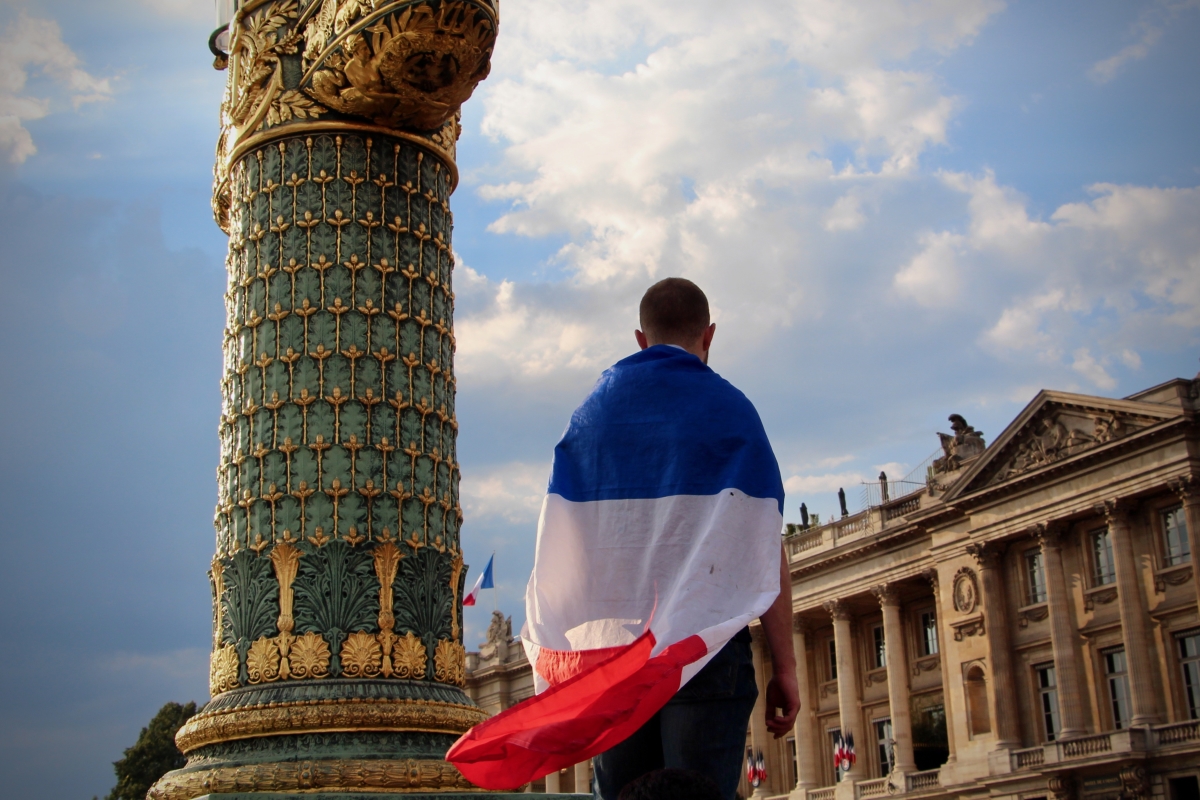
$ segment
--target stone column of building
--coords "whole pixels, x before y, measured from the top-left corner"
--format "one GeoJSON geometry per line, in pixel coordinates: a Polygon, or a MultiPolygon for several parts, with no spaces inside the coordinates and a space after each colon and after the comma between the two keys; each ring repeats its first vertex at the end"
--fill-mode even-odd
{"type": "Polygon", "coordinates": [[[229,28],[228,78],[221,113],[213,201],[216,221],[229,236],[215,554],[211,571],[215,622],[210,674],[211,701],[177,735],[188,765],[165,776],[149,793],[156,800],[187,800],[201,795],[314,792],[449,792],[473,789],[443,757],[457,737],[486,716],[464,693],[461,599],[464,578],[456,437],[450,193],[455,189],[459,108],[488,73],[499,20],[494,0],[379,0],[366,2],[241,2],[229,28]]]}
{"type": "Polygon", "coordinates": [[[544,780],[545,784],[545,793],[550,794],[559,793],[561,788],[560,772],[557,770],[546,775],[544,780]]]}
{"type": "Polygon", "coordinates": [[[950,766],[956,763],[956,745],[954,727],[955,716],[952,712],[952,690],[946,652],[947,633],[948,627],[945,620],[941,598],[939,575],[935,567],[922,572],[922,576],[930,583],[934,595],[937,627],[939,662],[943,692],[943,712],[946,728],[948,755],[946,765],[950,766]]]}
{"type": "Polygon", "coordinates": [[[798,769],[796,792],[817,787],[819,783],[817,742],[816,735],[816,709],[810,679],[808,645],[809,630],[802,620],[796,617],[793,621],[793,645],[797,668],[797,684],[801,707],[794,726],[798,769]]]}
{"type": "MultiPolygon", "coordinates": [[[[755,626],[751,628],[752,640],[752,656],[759,693],[750,719],[751,747],[753,754],[763,753],[764,759],[768,759],[769,743],[771,739],[766,727],[765,695],[769,676],[766,670],[766,666],[764,649],[766,644],[765,634],[760,626],[755,626]]],[[[769,770],[768,781],[753,789],[752,798],[765,798],[771,794],[768,785],[774,777],[774,770],[769,770]]]]}
{"type": "Polygon", "coordinates": [[[1002,705],[1005,699],[1017,697],[1008,622],[1007,603],[1002,566],[1004,546],[994,543],[968,545],[967,550],[976,559],[981,571],[982,597],[989,654],[991,661],[991,715],[994,720],[998,746],[1008,748],[1020,747],[1019,715],[1002,705]]]}
{"type": "Polygon", "coordinates": [[[590,761],[585,761],[579,763],[574,766],[574,789],[575,793],[586,793],[590,794],[590,761]]]}
{"type": "Polygon", "coordinates": [[[1181,479],[1172,482],[1171,486],[1179,496],[1183,505],[1192,563],[1193,578],[1192,583],[1197,595],[1198,608],[1200,608],[1200,577],[1197,567],[1200,562],[1200,478],[1194,475],[1188,475],[1181,479]]]}
{"type": "Polygon", "coordinates": [[[837,669],[837,681],[840,727],[843,738],[852,736],[859,756],[854,766],[844,777],[851,781],[861,780],[864,774],[867,759],[862,751],[868,745],[860,727],[861,709],[861,693],[854,656],[853,636],[851,628],[852,614],[843,600],[826,601],[824,606],[831,615],[833,621],[837,669]]]}
{"type": "Polygon", "coordinates": [[[1074,640],[1077,634],[1071,611],[1072,601],[1067,587],[1061,552],[1062,539],[1067,527],[1059,522],[1039,526],[1036,531],[1041,545],[1046,584],[1046,594],[1061,721],[1060,739],[1068,739],[1088,734],[1083,692],[1079,678],[1079,665],[1074,640]]]}
{"type": "Polygon", "coordinates": [[[894,585],[885,584],[872,588],[881,605],[883,619],[888,692],[894,749],[894,770],[902,774],[916,771],[912,734],[907,651],[904,639],[899,598],[894,585]]]}
{"type": "Polygon", "coordinates": [[[1150,621],[1140,579],[1140,572],[1133,546],[1128,503],[1112,499],[1097,507],[1097,512],[1105,514],[1114,555],[1119,610],[1129,678],[1132,727],[1150,725],[1160,721],[1155,680],[1156,665],[1149,626],[1150,621]]]}

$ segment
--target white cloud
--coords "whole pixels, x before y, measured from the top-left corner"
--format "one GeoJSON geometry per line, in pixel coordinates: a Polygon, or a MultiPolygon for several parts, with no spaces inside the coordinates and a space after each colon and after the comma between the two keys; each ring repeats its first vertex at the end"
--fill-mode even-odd
{"type": "Polygon", "coordinates": [[[24,122],[41,119],[51,112],[52,98],[31,96],[26,86],[32,71],[39,72],[56,84],[77,110],[83,104],[108,99],[112,93],[111,79],[95,77],[82,68],[80,58],[63,42],[58,24],[51,20],[32,18],[21,12],[0,34],[0,155],[5,155],[11,163],[20,164],[37,151],[30,132],[24,126],[24,122]]]}
{"type": "Polygon", "coordinates": [[[957,253],[965,241],[963,236],[944,231],[936,233],[926,233],[920,238],[921,250],[909,263],[895,275],[894,284],[897,291],[925,306],[934,307],[951,305],[958,297],[961,284],[957,262],[957,253]]]}
{"type": "Polygon", "coordinates": [[[473,522],[486,522],[491,518],[513,523],[525,523],[536,522],[545,495],[550,468],[550,464],[532,464],[516,462],[495,466],[480,474],[465,473],[462,478],[460,490],[465,515],[473,522]]]}
{"type": "Polygon", "coordinates": [[[1108,373],[1103,364],[1091,355],[1089,348],[1084,347],[1075,351],[1071,367],[1099,388],[1106,390],[1113,390],[1117,384],[1116,380],[1108,373]]]}
{"type": "Polygon", "coordinates": [[[846,194],[837,200],[823,217],[822,222],[824,229],[829,232],[857,230],[866,222],[866,217],[861,208],[861,201],[855,194],[846,194]]]}
{"type": "Polygon", "coordinates": [[[826,266],[809,255],[815,237],[862,228],[864,193],[845,184],[895,181],[915,174],[922,153],[943,142],[957,102],[944,94],[936,74],[895,65],[919,52],[944,54],[970,41],[1003,4],[992,0],[847,3],[828,0],[770,0],[731,9],[712,0],[660,2],[531,0],[508,10],[491,77],[480,92],[485,112],[481,131],[503,146],[504,160],[477,192],[507,206],[490,227],[493,232],[534,237],[567,234],[569,241],[552,260],[566,279],[551,287],[499,281],[475,286],[475,300],[459,315],[460,369],[475,380],[551,380],[564,372],[592,375],[628,350],[637,300],[649,282],[668,275],[683,275],[703,284],[714,304],[722,345],[751,345],[820,312],[826,266]],[[838,164],[826,154],[834,146],[849,159],[838,164]]]}
{"type": "Polygon", "coordinates": [[[1131,26],[1130,33],[1136,40],[1123,47],[1113,55],[1097,62],[1089,69],[1089,76],[1095,81],[1102,84],[1112,80],[1127,64],[1146,58],[1163,35],[1164,31],[1183,10],[1200,8],[1200,0],[1177,2],[1170,0],[1159,0],[1140,14],[1138,20],[1131,26]]]}

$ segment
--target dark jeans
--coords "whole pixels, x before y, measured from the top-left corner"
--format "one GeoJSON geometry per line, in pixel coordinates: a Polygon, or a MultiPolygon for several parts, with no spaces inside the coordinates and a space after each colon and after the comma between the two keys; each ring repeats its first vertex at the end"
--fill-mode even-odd
{"type": "Polygon", "coordinates": [[[594,799],[615,800],[625,785],[644,774],[665,767],[695,770],[712,777],[727,800],[734,799],[744,759],[747,724],[758,694],[756,685],[748,630],[744,630],[732,640],[654,716],[628,739],[595,758],[594,799]]]}

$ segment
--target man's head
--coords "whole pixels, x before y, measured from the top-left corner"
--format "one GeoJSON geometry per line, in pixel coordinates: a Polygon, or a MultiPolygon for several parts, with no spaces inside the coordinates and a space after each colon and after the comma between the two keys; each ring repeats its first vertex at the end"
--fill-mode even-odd
{"type": "Polygon", "coordinates": [[[699,357],[706,363],[715,328],[710,322],[708,301],[702,290],[691,281],[681,278],[667,278],[656,283],[647,290],[640,303],[639,314],[641,329],[634,333],[640,348],[661,344],[677,345],[699,357]]]}

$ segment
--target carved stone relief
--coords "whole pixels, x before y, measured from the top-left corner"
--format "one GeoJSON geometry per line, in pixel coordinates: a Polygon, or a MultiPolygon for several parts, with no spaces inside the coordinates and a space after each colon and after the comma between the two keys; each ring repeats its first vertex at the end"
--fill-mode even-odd
{"type": "Polygon", "coordinates": [[[1046,409],[1031,421],[1016,439],[1008,445],[1011,453],[993,473],[990,483],[994,484],[1072,456],[1083,451],[1123,437],[1147,425],[1149,421],[1128,415],[1069,408],[1052,407],[1046,409]]]}
{"type": "Polygon", "coordinates": [[[979,595],[978,582],[974,571],[964,566],[955,575],[952,586],[953,602],[956,611],[965,614],[973,613],[977,607],[979,595]]]}

